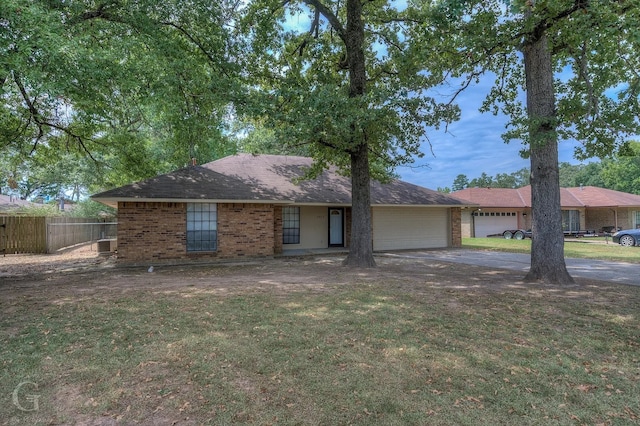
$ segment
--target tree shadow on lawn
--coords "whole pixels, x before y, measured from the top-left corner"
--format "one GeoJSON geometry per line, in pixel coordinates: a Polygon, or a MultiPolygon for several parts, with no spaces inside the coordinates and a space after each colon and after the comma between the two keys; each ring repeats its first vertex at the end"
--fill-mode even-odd
{"type": "Polygon", "coordinates": [[[593,303],[601,299],[603,304],[620,291],[621,285],[577,278],[576,285],[569,287],[523,283],[523,274],[509,270],[490,268],[424,259],[379,257],[377,268],[355,269],[342,266],[342,255],[316,255],[231,263],[156,266],[151,273],[145,267],[125,268],[100,265],[93,268],[82,267],[75,270],[61,269],[50,272],[0,279],[0,290],[6,303],[23,296],[59,303],[75,303],[97,296],[104,298],[118,297],[133,292],[148,292],[160,294],[175,294],[184,297],[207,293],[230,296],[247,293],[266,293],[285,296],[291,292],[326,292],[345,286],[381,286],[400,289],[412,294],[425,296],[434,290],[462,291],[477,295],[510,292],[531,296],[549,296],[588,300],[593,303]]]}
{"type": "MultiPolygon", "coordinates": [[[[594,416],[593,401],[609,390],[635,391],[631,354],[637,346],[629,337],[637,329],[635,315],[640,297],[640,288],[584,281],[571,288],[525,284],[511,271],[413,259],[378,259],[379,268],[354,270],[341,266],[342,256],[318,256],[224,265],[189,265],[157,267],[151,273],[145,268],[112,268],[24,277],[0,287],[0,309],[5,313],[1,335],[13,382],[27,375],[41,386],[44,422],[108,424],[118,421],[146,424],[200,424],[215,420],[221,423],[267,423],[276,417],[293,419],[300,425],[313,418],[319,424],[421,423],[433,415],[435,424],[520,423],[526,416],[534,423],[550,415],[568,419],[576,408],[584,411],[583,417],[594,416]],[[628,371],[615,383],[609,371],[628,371]],[[564,394],[577,401],[554,402],[564,394]]],[[[630,404],[622,393],[612,412],[630,404]]]]}

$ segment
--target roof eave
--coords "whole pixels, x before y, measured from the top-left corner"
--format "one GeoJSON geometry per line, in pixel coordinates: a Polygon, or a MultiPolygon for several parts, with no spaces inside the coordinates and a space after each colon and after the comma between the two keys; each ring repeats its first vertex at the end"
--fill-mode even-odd
{"type": "Polygon", "coordinates": [[[474,204],[388,204],[380,203],[382,204],[372,203],[372,207],[410,207],[433,208],[465,208],[478,207],[474,204]]]}
{"type": "Polygon", "coordinates": [[[215,203],[234,204],[273,204],[286,205],[293,204],[294,200],[267,200],[245,199],[217,199],[195,198],[170,198],[128,197],[91,197],[93,200],[112,207],[117,208],[117,204],[120,202],[150,202],[179,203],[215,203]]]}
{"type": "MultiPolygon", "coordinates": [[[[294,200],[266,200],[244,199],[205,199],[199,198],[195,199],[179,198],[119,197],[91,197],[93,200],[117,209],[118,202],[156,202],[179,203],[201,203],[206,202],[210,203],[241,204],[266,204],[308,206],[321,206],[350,207],[352,203],[336,202],[298,202],[294,200]]],[[[479,205],[470,203],[462,204],[399,204],[377,203],[372,203],[371,207],[413,207],[468,208],[479,207],[479,205]]]]}

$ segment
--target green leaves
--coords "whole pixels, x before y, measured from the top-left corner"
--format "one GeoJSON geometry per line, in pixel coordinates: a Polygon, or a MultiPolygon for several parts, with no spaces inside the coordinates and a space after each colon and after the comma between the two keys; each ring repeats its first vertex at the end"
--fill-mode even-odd
{"type": "Polygon", "coordinates": [[[158,2],[146,0],[107,3],[34,1],[25,3],[9,0],[0,4],[0,80],[2,97],[0,103],[0,148],[10,147],[26,163],[38,149],[86,154],[77,161],[97,162],[104,183],[121,184],[120,179],[136,180],[185,165],[193,155],[201,162],[211,160],[227,150],[224,122],[230,110],[229,105],[241,97],[242,91],[237,83],[239,64],[233,58],[237,53],[229,38],[228,14],[233,6],[229,2],[181,1],[158,2]],[[111,179],[109,170],[118,171],[111,179]]]}
{"type": "Polygon", "coordinates": [[[508,131],[504,136],[506,140],[521,139],[527,144],[531,142],[528,130],[533,124],[520,101],[524,81],[520,58],[517,52],[523,41],[537,29],[546,31],[554,63],[556,80],[554,86],[556,94],[557,135],[562,139],[576,139],[584,144],[576,155],[581,159],[597,156],[603,157],[615,151],[631,136],[638,133],[640,129],[637,117],[640,110],[638,100],[639,79],[637,57],[639,38],[636,24],[639,17],[638,1],[624,2],[592,1],[584,4],[568,0],[564,1],[535,1],[527,14],[518,2],[512,2],[511,16],[500,18],[504,12],[499,2],[474,2],[474,11],[469,17],[469,23],[478,22],[480,14],[493,13],[498,19],[491,24],[490,36],[484,42],[473,35],[465,36],[464,44],[478,51],[484,50],[491,59],[484,62],[497,77],[495,84],[483,106],[483,111],[502,112],[511,118],[508,131]]]}
{"type": "Polygon", "coordinates": [[[413,161],[413,157],[422,155],[419,150],[428,129],[459,118],[459,109],[453,104],[442,103],[427,94],[428,89],[442,83],[443,69],[425,70],[419,45],[424,39],[416,36],[426,23],[425,11],[410,6],[400,11],[387,1],[369,2],[363,5],[366,88],[361,96],[349,96],[348,49],[333,22],[339,20],[339,30],[345,28],[345,6],[340,2],[287,2],[281,5],[268,1],[255,1],[249,6],[244,23],[244,34],[254,49],[251,53],[254,62],[248,64],[249,73],[255,76],[254,106],[252,113],[258,115],[260,124],[274,130],[275,137],[294,150],[303,145],[319,160],[347,166],[350,152],[364,142],[368,145],[373,162],[378,162],[376,177],[381,178],[397,165],[413,161]],[[328,18],[324,13],[328,10],[333,12],[328,18]]]}

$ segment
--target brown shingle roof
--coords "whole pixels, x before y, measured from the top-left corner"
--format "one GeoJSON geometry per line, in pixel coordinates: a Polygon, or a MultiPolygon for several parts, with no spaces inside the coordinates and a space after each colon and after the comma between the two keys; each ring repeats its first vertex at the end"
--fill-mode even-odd
{"type": "Polygon", "coordinates": [[[11,211],[19,209],[23,207],[28,207],[34,206],[38,205],[29,201],[19,199],[18,197],[0,194],[0,212],[7,213],[11,212],[11,211]]]}
{"type": "MultiPolygon", "coordinates": [[[[566,208],[573,207],[577,208],[582,207],[640,207],[640,196],[617,191],[590,186],[583,187],[561,188],[561,206],[566,208]]],[[[469,203],[477,204],[482,207],[507,208],[531,208],[531,185],[516,189],[504,188],[468,188],[454,192],[451,195],[469,203]]]]}
{"type": "MultiPolygon", "coordinates": [[[[100,193],[91,197],[96,200],[113,206],[119,201],[151,200],[156,201],[198,200],[282,203],[351,205],[351,183],[349,178],[340,175],[335,168],[324,171],[317,179],[297,181],[312,164],[312,159],[303,157],[268,155],[238,154],[198,166],[192,166],[136,183],[100,193]]],[[[393,180],[386,184],[371,182],[371,197],[373,205],[417,205],[462,206],[466,203],[456,198],[422,187],[398,180],[393,180]]]]}
{"type": "Polygon", "coordinates": [[[640,207],[640,196],[623,192],[607,189],[590,186],[580,187],[567,188],[565,189],[582,202],[584,206],[589,207],[640,207]]]}
{"type": "MultiPolygon", "coordinates": [[[[485,207],[492,207],[499,208],[503,207],[508,208],[527,207],[527,198],[523,198],[521,194],[517,189],[503,188],[475,188],[468,188],[454,192],[451,195],[461,200],[485,207]]],[[[530,201],[530,193],[528,198],[530,201]]]]}

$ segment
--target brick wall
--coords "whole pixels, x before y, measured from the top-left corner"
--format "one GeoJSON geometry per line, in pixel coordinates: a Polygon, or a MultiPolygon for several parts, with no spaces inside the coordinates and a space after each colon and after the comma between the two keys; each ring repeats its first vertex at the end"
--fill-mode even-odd
{"type": "Polygon", "coordinates": [[[183,258],[186,253],[186,203],[137,202],[119,202],[118,207],[118,262],[131,263],[149,262],[183,258]]]}
{"type": "Polygon", "coordinates": [[[462,220],[462,213],[461,208],[451,208],[451,243],[452,247],[462,247],[462,228],[461,224],[462,220]]]}
{"type": "Polygon", "coordinates": [[[186,203],[136,202],[119,202],[118,207],[118,262],[132,264],[165,263],[188,261],[204,261],[223,258],[233,258],[249,256],[273,256],[275,247],[276,236],[274,215],[275,209],[273,205],[255,204],[217,204],[218,230],[218,250],[214,252],[186,252],[186,203]]]}
{"type": "Polygon", "coordinates": [[[274,227],[274,213],[275,209],[273,205],[253,204],[218,204],[218,252],[220,257],[267,256],[274,254],[274,240],[275,236],[274,227]]]}
{"type": "Polygon", "coordinates": [[[585,216],[586,216],[586,225],[587,229],[592,229],[598,231],[605,226],[616,226],[616,218],[617,220],[617,226],[623,229],[627,229],[633,227],[633,223],[631,209],[623,208],[614,209],[608,208],[597,209],[593,208],[594,209],[587,209],[585,216]]]}

